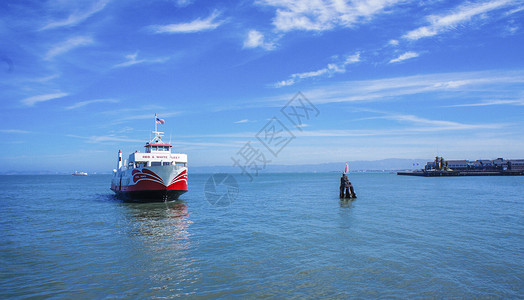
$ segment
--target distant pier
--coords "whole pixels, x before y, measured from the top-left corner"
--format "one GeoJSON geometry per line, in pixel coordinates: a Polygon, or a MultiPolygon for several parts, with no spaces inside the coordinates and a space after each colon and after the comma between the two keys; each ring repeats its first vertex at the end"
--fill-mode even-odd
{"type": "Polygon", "coordinates": [[[397,175],[417,176],[428,177],[435,177],[458,176],[524,176],[524,171],[444,171],[440,171],[424,171],[402,172],[397,172],[397,175]]]}
{"type": "Polygon", "coordinates": [[[433,162],[428,162],[424,169],[410,172],[397,172],[397,175],[432,177],[461,176],[520,176],[524,175],[524,159],[516,159],[506,160],[502,158],[498,158],[494,160],[479,160],[475,161],[461,160],[446,160],[442,157],[437,156],[433,162]]]}

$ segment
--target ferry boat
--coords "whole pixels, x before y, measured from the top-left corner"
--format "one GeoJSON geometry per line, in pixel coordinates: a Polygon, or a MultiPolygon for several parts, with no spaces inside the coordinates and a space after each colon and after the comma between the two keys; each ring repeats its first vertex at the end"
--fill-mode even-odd
{"type": "Polygon", "coordinates": [[[76,176],[86,176],[89,175],[85,172],[80,171],[80,172],[78,171],[76,171],[71,175],[76,176]]]}
{"type": "Polygon", "coordinates": [[[164,120],[158,118],[155,114],[155,125],[154,138],[145,144],[145,152],[141,152],[137,151],[130,154],[127,160],[122,161],[122,151],[119,149],[118,158],[117,169],[113,170],[113,175],[111,185],[111,189],[119,196],[125,200],[144,202],[154,202],[176,200],[181,195],[187,191],[187,154],[171,152],[173,146],[162,141],[163,133],[157,130],[157,124],[164,124],[164,120]]]}

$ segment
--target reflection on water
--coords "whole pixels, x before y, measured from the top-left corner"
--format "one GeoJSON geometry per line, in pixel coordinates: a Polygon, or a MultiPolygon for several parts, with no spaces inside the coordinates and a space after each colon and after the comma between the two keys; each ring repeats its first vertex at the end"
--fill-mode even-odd
{"type": "Polygon", "coordinates": [[[174,240],[187,240],[190,236],[188,231],[188,227],[192,222],[189,218],[189,214],[187,206],[184,202],[178,201],[174,202],[150,203],[122,203],[127,209],[127,216],[132,225],[131,234],[136,236],[149,238],[152,241],[157,241],[169,239],[174,240]]]}
{"type": "Polygon", "coordinates": [[[192,248],[189,227],[193,222],[189,218],[188,206],[182,201],[174,202],[150,203],[121,203],[125,210],[128,223],[128,233],[135,242],[134,250],[139,258],[144,260],[140,266],[143,272],[148,274],[149,296],[153,295],[161,297],[168,296],[179,296],[190,295],[192,291],[182,291],[180,287],[188,282],[193,282],[198,279],[199,273],[198,269],[195,265],[192,248]]]}
{"type": "Polygon", "coordinates": [[[353,199],[340,199],[339,203],[341,208],[351,208],[353,201],[356,201],[353,199]]]}

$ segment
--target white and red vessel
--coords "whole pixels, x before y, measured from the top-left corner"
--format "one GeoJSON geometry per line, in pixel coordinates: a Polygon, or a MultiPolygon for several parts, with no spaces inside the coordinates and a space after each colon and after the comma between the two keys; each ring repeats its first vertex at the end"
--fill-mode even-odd
{"type": "Polygon", "coordinates": [[[126,200],[149,202],[176,200],[181,195],[187,191],[187,154],[177,153],[171,153],[172,144],[162,142],[163,132],[157,131],[157,124],[164,124],[164,120],[160,119],[155,115],[155,125],[154,138],[145,144],[145,152],[141,152],[137,151],[129,155],[127,160],[122,161],[122,152],[118,151],[118,162],[117,169],[113,170],[113,176],[111,186],[111,190],[126,200]]]}

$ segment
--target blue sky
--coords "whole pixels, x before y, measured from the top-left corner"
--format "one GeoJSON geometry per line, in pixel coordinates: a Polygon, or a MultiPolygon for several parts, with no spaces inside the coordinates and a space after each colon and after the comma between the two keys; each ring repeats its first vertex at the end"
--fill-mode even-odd
{"type": "Polygon", "coordinates": [[[167,122],[161,128],[177,151],[187,153],[192,166],[232,165],[232,158],[250,141],[257,150],[266,151],[255,136],[275,116],[296,136],[276,157],[266,153],[272,164],[302,164],[392,158],[430,158],[438,154],[450,159],[524,158],[524,2],[507,0],[489,1],[404,1],[388,0],[366,1],[311,1],[262,0],[233,2],[187,0],[131,1],[11,1],[0,3],[0,136],[4,150],[0,160],[0,171],[109,171],[115,167],[118,149],[128,153],[142,148],[150,136],[155,112],[167,122]],[[279,110],[300,91],[319,112],[295,128],[279,110]]]}

